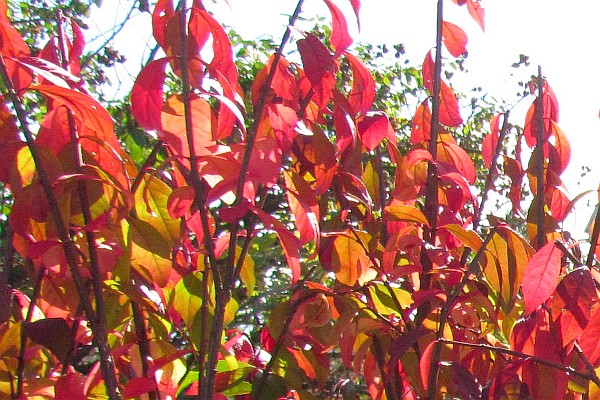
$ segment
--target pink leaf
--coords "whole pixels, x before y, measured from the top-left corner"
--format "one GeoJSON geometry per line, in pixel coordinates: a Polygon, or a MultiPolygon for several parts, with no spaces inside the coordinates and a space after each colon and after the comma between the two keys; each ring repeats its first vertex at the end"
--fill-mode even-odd
{"type": "Polygon", "coordinates": [[[561,268],[561,263],[562,253],[558,247],[552,241],[537,251],[530,260],[524,272],[522,288],[523,297],[526,305],[525,311],[525,315],[528,315],[535,310],[550,297],[555,290],[558,284],[558,280],[561,268]]]}

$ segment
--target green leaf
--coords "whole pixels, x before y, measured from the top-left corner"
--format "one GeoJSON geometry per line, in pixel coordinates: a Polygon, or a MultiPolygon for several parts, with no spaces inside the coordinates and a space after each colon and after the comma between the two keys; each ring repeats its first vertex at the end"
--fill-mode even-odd
{"type": "Polygon", "coordinates": [[[131,255],[131,265],[145,278],[163,287],[167,284],[170,274],[172,266],[172,261],[170,260],[171,246],[166,242],[164,238],[153,226],[146,222],[141,220],[129,218],[129,240],[131,255]]]}
{"type": "Polygon", "coordinates": [[[171,218],[167,208],[167,202],[172,190],[168,185],[159,179],[145,176],[135,193],[135,209],[138,218],[151,225],[160,233],[169,244],[174,245],[179,241],[180,233],[180,220],[171,218]]]}

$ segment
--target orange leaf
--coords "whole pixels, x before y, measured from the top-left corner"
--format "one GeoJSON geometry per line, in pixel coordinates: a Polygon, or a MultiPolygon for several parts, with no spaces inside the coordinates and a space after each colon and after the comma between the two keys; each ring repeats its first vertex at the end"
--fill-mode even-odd
{"type": "Polygon", "coordinates": [[[496,114],[498,115],[493,116],[490,122],[491,132],[484,137],[482,145],[482,156],[485,164],[488,169],[490,169],[493,157],[498,144],[499,136],[499,118],[500,114],[496,114]]]}
{"type": "Polygon", "coordinates": [[[446,21],[443,21],[442,31],[442,35],[443,41],[445,45],[448,50],[454,57],[458,57],[467,51],[466,46],[468,42],[468,37],[462,29],[456,25],[446,21]]]}
{"type": "Polygon", "coordinates": [[[417,108],[411,124],[412,128],[411,135],[411,143],[416,144],[424,142],[429,141],[431,137],[431,112],[427,103],[427,101],[423,101],[417,108]]]}

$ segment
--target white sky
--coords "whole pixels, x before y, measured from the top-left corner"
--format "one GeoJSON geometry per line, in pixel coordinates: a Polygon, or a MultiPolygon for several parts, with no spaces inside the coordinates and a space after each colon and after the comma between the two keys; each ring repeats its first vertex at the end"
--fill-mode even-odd
{"type": "MultiPolygon", "coordinates": [[[[469,36],[467,67],[470,71],[471,87],[480,86],[496,97],[514,100],[519,88],[513,73],[529,76],[537,73],[537,64],[541,65],[544,74],[556,93],[560,107],[560,126],[571,142],[572,156],[568,170],[562,177],[569,190],[571,199],[584,190],[597,188],[600,180],[600,120],[598,116],[600,108],[600,52],[597,47],[600,36],[600,2],[595,0],[566,1],[562,0],[481,0],[486,12],[486,31],[482,32],[470,18],[465,7],[459,7],[445,0],[445,19],[462,27],[469,36]],[[517,70],[511,67],[521,53],[530,56],[531,66],[517,70]],[[582,166],[589,166],[593,171],[582,179],[580,175],[582,166]]],[[[362,0],[361,17],[361,31],[354,40],[375,43],[404,43],[408,57],[413,65],[420,64],[428,50],[435,45],[435,14],[436,0],[362,0]]],[[[247,40],[266,34],[280,37],[296,4],[296,0],[228,0],[229,6],[216,7],[210,0],[205,0],[205,5],[216,14],[217,19],[233,27],[247,40]]],[[[124,86],[130,85],[140,66],[140,59],[145,60],[149,52],[146,41],[150,34],[150,19],[148,14],[134,13],[134,20],[111,44],[131,60],[124,70],[116,71],[124,86]]],[[[125,0],[105,0],[101,9],[93,8],[89,24],[92,28],[97,24],[101,30],[120,22],[133,3],[125,0]]],[[[592,211],[583,201],[564,226],[579,238],[584,238],[583,231],[592,211]]],[[[303,16],[309,18],[317,14],[330,18],[322,0],[305,0],[303,16]]],[[[511,121],[522,125],[524,121],[524,110],[511,113],[511,121]]],[[[334,0],[341,8],[348,7],[348,0],[334,0]]],[[[587,198],[594,205],[597,199],[592,195],[587,198]]],[[[348,15],[348,23],[353,26],[353,17],[348,15]]],[[[96,41],[90,48],[98,46],[101,41],[96,41]]],[[[532,100],[527,100],[524,107],[528,106],[532,100]]]]}

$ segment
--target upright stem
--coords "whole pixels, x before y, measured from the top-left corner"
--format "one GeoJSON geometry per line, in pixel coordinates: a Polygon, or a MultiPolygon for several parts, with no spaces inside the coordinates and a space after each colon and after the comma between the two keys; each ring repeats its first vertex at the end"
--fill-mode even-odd
{"type": "Polygon", "coordinates": [[[537,194],[535,199],[537,232],[536,237],[536,248],[539,249],[546,243],[544,224],[545,215],[544,210],[544,190],[545,184],[544,163],[545,159],[544,155],[545,133],[543,102],[544,83],[543,79],[541,66],[538,66],[538,94],[536,111],[537,125],[537,144],[536,148],[537,156],[537,194]]]}
{"type": "Polygon", "coordinates": [[[106,337],[106,331],[98,326],[95,312],[89,297],[89,292],[79,270],[79,260],[69,232],[63,220],[61,210],[53,191],[51,183],[36,147],[34,137],[28,127],[24,108],[7,73],[4,59],[0,54],[0,73],[8,89],[7,96],[13,104],[21,130],[25,139],[35,165],[38,177],[51,212],[65,255],[70,270],[83,308],[87,318],[91,324],[95,343],[100,353],[100,365],[110,399],[120,399],[121,397],[118,391],[118,383],[107,344],[101,343],[101,338],[106,337]]]}
{"type": "MultiPolygon", "coordinates": [[[[118,382],[114,369],[114,363],[108,343],[107,321],[106,310],[103,295],[103,279],[100,271],[100,260],[96,245],[96,235],[92,230],[85,233],[88,248],[90,267],[96,310],[96,317],[92,324],[94,328],[94,341],[98,349],[101,360],[105,367],[108,376],[104,376],[107,391],[111,399],[121,398],[118,389],[118,382]]],[[[72,112],[67,109],[67,116],[71,143],[76,161],[75,168],[78,174],[82,174],[84,165],[83,154],[79,135],[72,112]]],[[[93,219],[90,209],[87,187],[84,182],[78,182],[77,191],[85,225],[91,223],[93,219]]],[[[68,69],[69,61],[65,44],[65,36],[62,27],[62,16],[59,11],[58,18],[59,44],[60,57],[63,68],[68,69]]]]}
{"type": "Polygon", "coordinates": [[[507,111],[504,115],[503,123],[493,155],[489,170],[486,179],[484,191],[483,191],[480,204],[476,214],[474,217],[473,230],[477,230],[479,226],[484,208],[490,191],[495,179],[498,159],[501,151],[503,147],[503,143],[508,131],[509,126],[508,121],[510,111],[507,111]]]}
{"type": "Polygon", "coordinates": [[[433,267],[432,263],[427,254],[426,247],[435,245],[437,226],[438,206],[438,174],[436,161],[437,159],[437,149],[440,103],[442,53],[443,0],[438,0],[437,11],[437,29],[436,46],[435,69],[433,80],[432,109],[429,148],[433,161],[428,164],[425,198],[424,213],[430,225],[424,229],[424,246],[422,247],[420,260],[423,268],[423,273],[421,279],[421,288],[426,290],[430,288],[431,280],[431,271],[433,267]]]}

